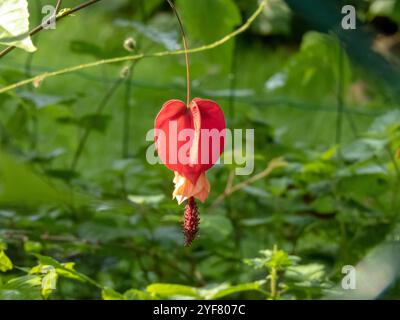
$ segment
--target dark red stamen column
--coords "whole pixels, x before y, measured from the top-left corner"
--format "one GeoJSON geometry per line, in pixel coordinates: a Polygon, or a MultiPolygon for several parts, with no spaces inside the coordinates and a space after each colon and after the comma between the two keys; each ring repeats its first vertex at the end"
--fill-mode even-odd
{"type": "Polygon", "coordinates": [[[184,216],[183,229],[185,240],[185,246],[190,246],[195,238],[199,230],[199,224],[200,220],[197,206],[195,201],[193,197],[192,197],[190,198],[189,198],[185,208],[184,216]]]}

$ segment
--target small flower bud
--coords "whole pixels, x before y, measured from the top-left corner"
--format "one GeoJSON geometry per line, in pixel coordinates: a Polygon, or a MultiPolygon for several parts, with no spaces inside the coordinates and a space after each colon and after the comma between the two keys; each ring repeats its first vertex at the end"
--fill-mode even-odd
{"type": "Polygon", "coordinates": [[[120,77],[124,79],[128,77],[130,73],[130,68],[128,66],[124,66],[121,70],[120,73],[120,77]]]}
{"type": "Polygon", "coordinates": [[[34,78],[32,85],[33,83],[34,88],[39,88],[45,77],[43,76],[37,76],[36,78],[35,76],[35,80],[34,78]]]}
{"type": "Polygon", "coordinates": [[[124,49],[128,51],[128,52],[132,52],[135,51],[136,47],[136,42],[134,38],[130,37],[126,39],[123,44],[124,49]]]}

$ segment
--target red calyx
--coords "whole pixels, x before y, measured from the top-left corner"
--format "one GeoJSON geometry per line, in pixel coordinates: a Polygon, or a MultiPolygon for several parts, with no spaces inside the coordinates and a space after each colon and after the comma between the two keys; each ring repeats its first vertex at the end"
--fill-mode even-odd
{"type": "Polygon", "coordinates": [[[156,132],[155,137],[156,146],[158,154],[163,162],[169,169],[177,172],[195,184],[201,173],[211,168],[218,159],[224,149],[225,135],[225,128],[226,128],[224,115],[218,104],[210,100],[196,98],[190,103],[189,108],[181,100],[171,100],[165,103],[156,118],[155,123],[156,132]],[[209,137],[207,138],[202,137],[202,129],[214,130],[213,131],[217,139],[209,137]],[[189,146],[190,137],[185,136],[185,129],[191,129],[194,133],[193,139],[189,146]],[[189,163],[181,159],[179,152],[185,153],[190,159],[189,163]],[[163,133],[165,139],[158,135],[158,130],[163,133]],[[217,140],[220,146],[213,146],[217,140]]]}

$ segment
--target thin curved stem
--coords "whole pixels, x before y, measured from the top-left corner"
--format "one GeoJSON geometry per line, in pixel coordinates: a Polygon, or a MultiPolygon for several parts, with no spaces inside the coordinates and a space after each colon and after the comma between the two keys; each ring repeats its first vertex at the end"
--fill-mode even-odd
{"type": "Polygon", "coordinates": [[[181,33],[183,39],[183,43],[185,51],[186,72],[187,92],[186,106],[189,108],[191,91],[190,69],[189,53],[188,52],[189,48],[186,34],[183,25],[182,20],[175,6],[171,0],[167,0],[167,1],[171,7],[178,21],[181,33]]]}
{"type": "MultiPolygon", "coordinates": [[[[87,141],[91,132],[91,128],[89,127],[85,127],[83,134],[80,139],[79,142],[78,146],[73,157],[70,168],[73,172],[76,168],[79,160],[85,147],[87,141]]],[[[107,91],[104,97],[100,102],[99,106],[98,106],[95,114],[100,115],[111,99],[112,98],[122,82],[125,80],[122,77],[115,81],[115,82],[111,88],[107,91]]]]}
{"type": "Polygon", "coordinates": [[[55,11],[56,17],[58,13],[61,8],[62,2],[62,0],[57,0],[56,7],[55,6],[55,11]]]}
{"type": "MultiPolygon", "coordinates": [[[[337,145],[340,145],[342,140],[343,122],[343,115],[344,101],[343,96],[344,90],[343,86],[344,78],[343,72],[344,74],[344,54],[341,42],[339,38],[338,43],[338,68],[337,91],[337,108],[336,131],[336,135],[335,140],[337,145]]],[[[341,162],[342,158],[341,150],[339,147],[338,152],[339,159],[341,162]]]]}
{"type": "Polygon", "coordinates": [[[149,54],[145,54],[143,53],[135,55],[125,56],[101,60],[85,64],[78,65],[50,72],[43,73],[31,78],[23,80],[7,86],[0,89],[0,94],[23,86],[29,84],[39,82],[47,78],[58,76],[85,69],[96,67],[101,65],[117,63],[128,61],[138,60],[143,58],[156,57],[162,57],[166,56],[179,55],[187,53],[196,53],[212,49],[218,47],[238,35],[246,31],[261,13],[269,0],[264,0],[257,9],[240,28],[239,28],[220,39],[210,44],[187,50],[165,51],[149,54]]]}

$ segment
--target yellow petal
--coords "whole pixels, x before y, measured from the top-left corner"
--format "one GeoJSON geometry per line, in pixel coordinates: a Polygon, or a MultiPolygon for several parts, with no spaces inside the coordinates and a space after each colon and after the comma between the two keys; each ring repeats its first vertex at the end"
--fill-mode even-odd
{"type": "Polygon", "coordinates": [[[180,204],[189,198],[193,197],[203,202],[206,200],[210,191],[210,185],[204,173],[201,174],[194,186],[189,180],[182,176],[177,172],[175,172],[175,176],[173,181],[175,185],[175,188],[173,194],[173,199],[177,198],[178,204],[180,204]]]}

